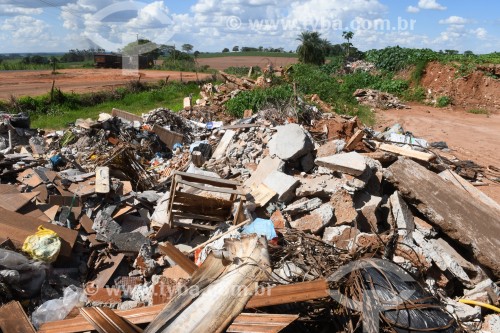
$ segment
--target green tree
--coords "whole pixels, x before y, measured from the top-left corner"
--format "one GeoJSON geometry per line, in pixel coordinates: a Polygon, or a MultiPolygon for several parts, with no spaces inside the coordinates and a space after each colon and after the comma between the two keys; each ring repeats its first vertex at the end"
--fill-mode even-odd
{"type": "Polygon", "coordinates": [[[149,40],[145,39],[140,39],[128,44],[122,50],[123,53],[127,55],[137,55],[137,54],[146,56],[150,56],[154,58],[154,59],[158,59],[162,54],[162,50],[159,45],[154,43],[149,40]]]}
{"type": "Polygon", "coordinates": [[[228,48],[225,48],[221,51],[224,53],[230,52],[228,48]]]}
{"type": "Polygon", "coordinates": [[[200,51],[195,51],[193,54],[195,59],[199,57],[200,53],[200,51]]]}
{"type": "Polygon", "coordinates": [[[351,45],[350,40],[352,40],[354,36],[354,32],[350,31],[343,31],[342,36],[347,42],[346,49],[346,57],[349,58],[350,54],[350,50],[352,43],[351,45]]]}
{"type": "Polygon", "coordinates": [[[309,64],[321,65],[325,63],[325,50],[326,48],[324,40],[321,39],[321,35],[317,32],[305,31],[298,36],[297,40],[301,42],[297,49],[298,57],[300,62],[304,63],[309,64]]]}
{"type": "Polygon", "coordinates": [[[181,46],[183,51],[187,53],[190,53],[193,49],[193,45],[189,44],[184,44],[181,46]]]}
{"type": "Polygon", "coordinates": [[[239,46],[234,46],[232,50],[234,52],[239,52],[239,46]]]}
{"type": "Polygon", "coordinates": [[[473,51],[468,50],[463,53],[465,56],[471,57],[469,56],[474,56],[474,55],[473,51]]]}

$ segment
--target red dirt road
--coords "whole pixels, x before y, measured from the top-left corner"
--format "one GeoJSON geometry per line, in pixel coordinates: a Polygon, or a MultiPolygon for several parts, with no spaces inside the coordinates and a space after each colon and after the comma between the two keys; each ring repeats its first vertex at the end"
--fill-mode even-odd
{"type": "MultiPolygon", "coordinates": [[[[124,85],[131,80],[139,79],[137,75],[124,74],[121,69],[65,69],[57,71],[60,74],[52,75],[50,70],[40,71],[12,71],[0,72],[0,99],[8,100],[12,94],[17,97],[24,96],[35,96],[44,94],[50,91],[53,80],[56,80],[56,87],[60,89],[64,92],[91,92],[115,88],[124,85]]],[[[180,80],[180,72],[149,70],[140,70],[141,76],[141,81],[150,82],[156,82],[170,76],[170,80],[180,80]]],[[[196,81],[196,73],[182,73],[182,77],[183,81],[196,81]]],[[[197,74],[200,80],[210,77],[210,74],[197,74]]]]}
{"type": "MultiPolygon", "coordinates": [[[[500,167],[500,114],[482,115],[469,114],[464,111],[449,108],[441,109],[420,105],[412,105],[410,110],[397,110],[377,111],[377,129],[380,130],[387,126],[391,126],[396,123],[401,124],[406,131],[410,131],[417,137],[424,138],[430,142],[445,141],[452,151],[444,156],[449,157],[453,155],[462,160],[471,160],[484,167],[493,166],[500,167]]],[[[480,189],[500,203],[500,184],[492,184],[488,186],[481,186],[480,189]]]]}
{"type": "Polygon", "coordinates": [[[297,63],[298,59],[297,58],[277,57],[244,56],[243,56],[235,56],[231,57],[205,58],[198,59],[198,64],[202,66],[205,65],[209,65],[211,69],[224,70],[230,67],[243,67],[258,66],[264,69],[270,62],[275,67],[283,66],[284,67],[290,64],[297,63]]]}

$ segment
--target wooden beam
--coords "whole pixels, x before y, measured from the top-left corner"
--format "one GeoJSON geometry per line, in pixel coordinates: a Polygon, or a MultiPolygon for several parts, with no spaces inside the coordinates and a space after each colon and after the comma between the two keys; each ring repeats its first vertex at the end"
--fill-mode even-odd
{"type": "Polygon", "coordinates": [[[306,301],[329,297],[329,289],[327,281],[324,279],[320,279],[315,281],[298,283],[286,285],[280,285],[273,287],[259,290],[249,301],[246,305],[246,308],[255,308],[306,301]]]}
{"type": "Polygon", "coordinates": [[[159,245],[158,248],[167,256],[178,265],[187,273],[191,276],[198,268],[195,263],[186,257],[182,252],[169,242],[166,242],[165,245],[159,245]]]}
{"type": "Polygon", "coordinates": [[[388,144],[381,144],[379,148],[384,151],[385,151],[408,157],[427,162],[429,162],[435,159],[437,157],[433,154],[431,154],[417,151],[408,149],[394,145],[388,144]]]}

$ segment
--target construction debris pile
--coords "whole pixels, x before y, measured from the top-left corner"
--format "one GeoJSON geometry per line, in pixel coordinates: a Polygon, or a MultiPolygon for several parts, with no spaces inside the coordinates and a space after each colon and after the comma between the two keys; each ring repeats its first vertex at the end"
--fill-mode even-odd
{"type": "MultiPolygon", "coordinates": [[[[444,143],[432,144],[414,137],[398,125],[382,133],[363,127],[357,119],[318,112],[307,124],[272,109],[222,124],[201,106],[176,114],[161,108],[139,117],[120,110],[101,115],[97,121],[81,120],[65,131],[33,134],[25,145],[12,145],[0,155],[0,291],[0,327],[3,332],[36,332],[67,332],[280,332],[357,331],[435,332],[499,332],[500,264],[499,260],[500,206],[470,184],[489,177],[484,170],[474,164],[440,157],[444,143]]],[[[204,98],[211,103],[227,98],[216,94],[204,98]]],[[[7,131],[17,131],[10,122],[7,131]]]]}
{"type": "Polygon", "coordinates": [[[377,90],[369,89],[357,89],[353,95],[360,104],[366,105],[374,108],[378,108],[386,110],[389,109],[407,109],[408,107],[404,104],[395,96],[391,94],[377,90]]]}

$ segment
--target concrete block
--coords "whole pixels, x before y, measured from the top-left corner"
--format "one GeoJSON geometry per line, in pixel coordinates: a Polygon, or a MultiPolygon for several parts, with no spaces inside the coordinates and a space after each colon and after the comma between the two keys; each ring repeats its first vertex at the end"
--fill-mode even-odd
{"type": "Polygon", "coordinates": [[[496,314],[491,314],[493,315],[489,315],[485,316],[482,328],[483,333],[491,333],[500,332],[500,315],[496,314]]]}
{"type": "Polygon", "coordinates": [[[359,231],[355,228],[348,225],[336,227],[330,227],[326,228],[323,234],[323,241],[334,244],[337,248],[345,250],[350,250],[354,244],[354,242],[359,231]]]}
{"type": "Polygon", "coordinates": [[[408,206],[398,191],[396,191],[389,199],[391,205],[392,211],[392,215],[396,223],[398,230],[398,234],[403,237],[404,243],[411,243],[413,233],[415,229],[414,217],[410,210],[408,206]]]}
{"type": "Polygon", "coordinates": [[[355,152],[351,152],[351,153],[331,155],[331,156],[317,158],[315,162],[317,166],[322,166],[330,169],[334,171],[337,171],[349,174],[355,176],[360,176],[365,171],[367,166],[365,160],[363,156],[355,152]]]}
{"type": "Polygon", "coordinates": [[[261,161],[258,165],[257,169],[253,172],[250,178],[245,181],[244,185],[249,188],[253,185],[258,185],[263,182],[268,175],[274,171],[281,170],[281,168],[284,163],[278,158],[273,158],[269,156],[261,161]]]}
{"type": "Polygon", "coordinates": [[[334,215],[332,206],[327,203],[315,210],[310,214],[290,223],[293,228],[305,231],[309,230],[313,233],[317,233],[325,227],[329,225],[332,220],[334,215]]]}
{"type": "Polygon", "coordinates": [[[472,306],[455,301],[451,299],[446,300],[447,305],[446,308],[450,313],[454,313],[459,320],[465,322],[473,321],[481,318],[481,308],[478,306],[472,306]]]}
{"type": "Polygon", "coordinates": [[[274,171],[264,179],[263,184],[267,186],[272,190],[278,194],[278,201],[285,202],[285,203],[291,201],[295,196],[295,189],[299,186],[300,182],[293,177],[278,171],[274,171]]]}
{"type": "Polygon", "coordinates": [[[333,194],[340,190],[344,184],[344,181],[338,178],[328,175],[323,175],[312,178],[304,178],[300,180],[301,185],[297,188],[296,193],[296,197],[308,197],[312,196],[317,197],[329,197],[333,194]]]}
{"type": "Polygon", "coordinates": [[[382,201],[381,197],[371,195],[366,192],[360,192],[355,195],[354,200],[354,205],[359,214],[358,217],[358,227],[360,227],[360,230],[366,232],[378,232],[378,220],[376,212],[380,206],[382,201]]]}
{"type": "Polygon", "coordinates": [[[314,148],[314,144],[310,137],[300,125],[296,124],[289,124],[287,125],[277,127],[277,133],[272,138],[269,144],[270,154],[275,155],[284,161],[295,160],[311,152],[314,148]]]}
{"type": "Polygon", "coordinates": [[[302,213],[306,213],[318,208],[322,205],[322,200],[318,198],[312,198],[314,199],[306,200],[300,200],[289,205],[284,209],[284,212],[289,214],[290,215],[294,215],[302,213]]]}

